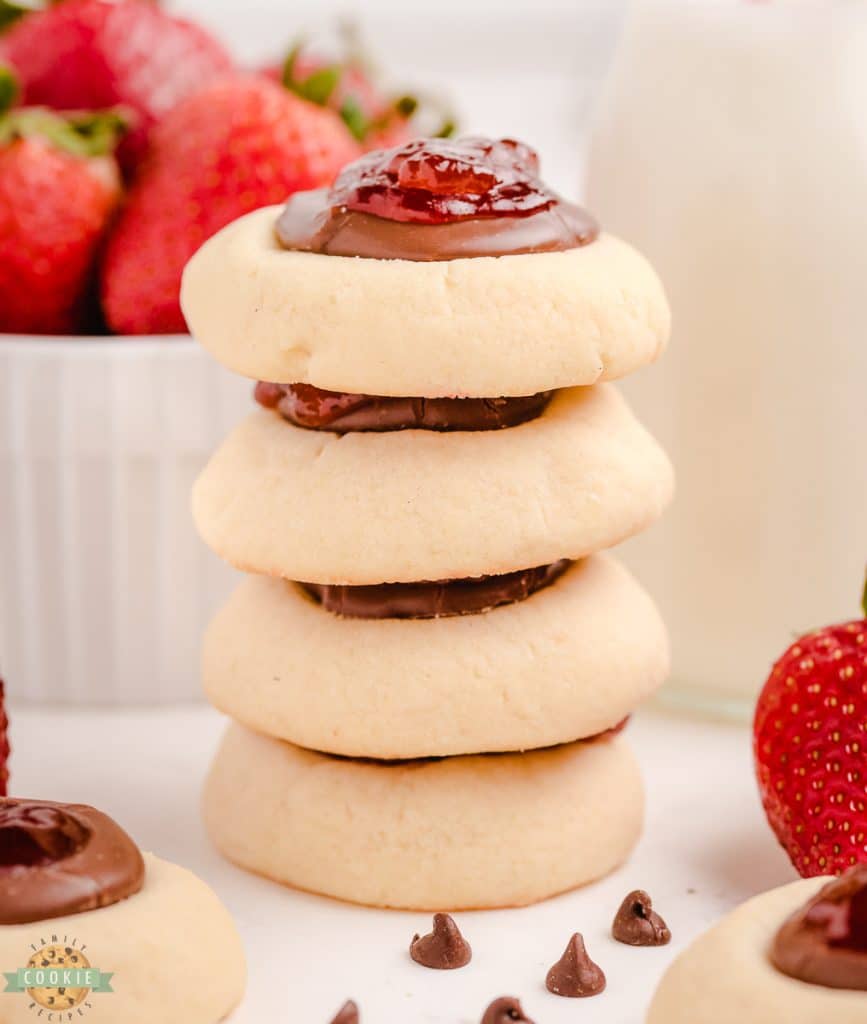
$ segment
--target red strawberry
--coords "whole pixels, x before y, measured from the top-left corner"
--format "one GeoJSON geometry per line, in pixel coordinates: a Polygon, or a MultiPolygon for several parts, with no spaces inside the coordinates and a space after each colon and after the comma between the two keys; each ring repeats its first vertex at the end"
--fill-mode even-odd
{"type": "Polygon", "coordinates": [[[152,126],[182,99],[234,65],[225,49],[201,27],[170,15],[148,0],[65,0],[42,11],[26,15],[0,39],[0,59],[14,65],[23,83],[23,102],[61,109],[98,109],[121,105],[133,109],[139,120],[121,148],[120,157],[125,169],[132,169],[143,156],[152,126]]]}
{"type": "MultiPolygon", "coordinates": [[[[74,333],[84,327],[90,286],[93,282],[96,259],[109,222],[120,196],[120,181],[116,164],[111,154],[121,125],[116,115],[80,115],[68,118],[37,108],[19,108],[0,115],[0,331],[22,333],[74,333]]],[[[0,93],[10,97],[8,73],[0,69],[0,93]]]]}
{"type": "Polygon", "coordinates": [[[341,62],[328,62],[303,46],[294,48],[281,69],[271,69],[266,72],[301,97],[330,108],[340,115],[355,138],[367,149],[385,148],[399,144],[411,138],[410,122],[418,104],[412,96],[389,97],[381,90],[367,61],[362,57],[354,40],[343,40],[347,53],[341,62]]]}
{"type": "MultiPolygon", "coordinates": [[[[819,630],[796,641],[776,663],[759,699],[754,722],[754,747],[759,785],[768,821],[802,877],[840,872],[856,863],[867,861],[867,618],[819,630]]],[[[867,592],[865,588],[864,611],[867,617],[867,592]]]]}
{"type": "Polygon", "coordinates": [[[178,299],[182,269],[201,244],[227,223],[256,208],[283,202],[292,192],[328,185],[343,165],[356,157],[360,151],[336,113],[304,101],[261,77],[231,76],[211,85],[178,106],[156,130],[153,149],[107,247],[102,274],[103,308],[110,327],[119,333],[174,333],[186,330],[178,299]]]}
{"type": "Polygon", "coordinates": [[[416,97],[405,94],[388,94],[383,88],[376,70],[367,56],[353,28],[345,26],[341,30],[336,50],[338,57],[330,60],[305,43],[296,44],[282,66],[269,66],[262,70],[264,74],[303,98],[333,110],[341,116],[350,132],[366,150],[395,147],[419,135],[450,135],[455,127],[453,119],[427,100],[421,107],[416,97]]]}
{"type": "Polygon", "coordinates": [[[8,739],[8,720],[5,710],[5,694],[3,682],[0,678],[0,796],[7,796],[9,774],[8,767],[8,762],[10,754],[10,747],[8,739]]]}

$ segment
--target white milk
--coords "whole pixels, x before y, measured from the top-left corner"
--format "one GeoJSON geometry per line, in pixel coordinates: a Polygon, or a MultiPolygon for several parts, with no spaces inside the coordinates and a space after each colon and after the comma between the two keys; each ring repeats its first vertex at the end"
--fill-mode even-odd
{"type": "Polygon", "coordinates": [[[746,714],[773,661],[798,631],[856,617],[867,549],[867,2],[719,0],[643,0],[634,10],[596,130],[590,165],[588,204],[606,227],[635,243],[654,262],[668,290],[674,311],[674,343],[663,362],[623,386],[635,407],[676,461],[679,488],[675,506],[650,534],[627,549],[632,564],[660,601],[672,633],[674,664],[672,698],[746,714]]]}

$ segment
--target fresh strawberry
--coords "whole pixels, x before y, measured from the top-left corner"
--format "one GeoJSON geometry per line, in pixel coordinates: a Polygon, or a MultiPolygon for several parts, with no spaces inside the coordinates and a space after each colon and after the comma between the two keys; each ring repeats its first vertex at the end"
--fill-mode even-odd
{"type": "Polygon", "coordinates": [[[10,746],[8,738],[8,720],[5,709],[5,692],[3,682],[0,678],[0,796],[7,796],[9,775],[8,762],[10,754],[10,746]]]}
{"type": "Polygon", "coordinates": [[[292,192],[328,185],[342,166],[359,154],[359,148],[335,112],[311,104],[259,76],[229,76],[187,99],[164,120],[155,134],[153,149],[107,247],[102,274],[103,309],[111,329],[124,333],[166,333],[186,330],[179,304],[180,279],[184,265],[204,241],[229,222],[255,208],[283,202],[292,192]]]}
{"type": "Polygon", "coordinates": [[[353,28],[344,26],[337,42],[335,58],[327,59],[311,45],[300,43],[294,47],[282,66],[269,66],[264,69],[264,74],[310,102],[329,107],[341,116],[350,132],[366,150],[397,146],[418,135],[449,135],[454,129],[453,121],[428,102],[421,106],[416,97],[408,94],[389,94],[382,86],[376,70],[367,56],[353,28]]]}
{"type": "Polygon", "coordinates": [[[138,120],[118,153],[126,171],[135,168],[145,151],[152,126],[182,99],[234,66],[226,50],[200,26],[173,17],[148,0],[66,0],[20,18],[0,39],[0,58],[15,67],[23,83],[23,102],[61,109],[101,109],[122,105],[134,111],[138,120]]]}
{"type": "MultiPolygon", "coordinates": [[[[89,294],[101,244],[121,193],[119,172],[111,153],[122,125],[116,114],[63,116],[38,108],[17,108],[0,114],[0,332],[73,334],[85,327],[89,294]]],[[[0,98],[5,94],[7,106],[13,95],[8,71],[0,70],[0,98]]]]}
{"type": "Polygon", "coordinates": [[[353,136],[367,149],[396,146],[412,137],[411,119],[418,106],[414,96],[387,97],[375,81],[374,73],[355,45],[348,47],[346,57],[340,62],[327,61],[300,45],[294,48],[278,73],[272,72],[284,86],[309,101],[328,107],[338,113],[353,136]]]}
{"type": "MultiPolygon", "coordinates": [[[[855,863],[867,861],[867,618],[815,631],[795,641],[775,665],[759,699],[754,722],[754,747],[759,785],[767,817],[778,838],[802,877],[841,872],[855,863]]],[[[867,591],[865,587],[864,613],[867,617],[867,591]]]]}

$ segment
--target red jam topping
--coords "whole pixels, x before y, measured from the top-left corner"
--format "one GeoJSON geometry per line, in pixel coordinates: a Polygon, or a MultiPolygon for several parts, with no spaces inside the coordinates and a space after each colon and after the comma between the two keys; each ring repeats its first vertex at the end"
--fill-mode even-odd
{"type": "Polygon", "coordinates": [[[538,158],[533,150],[520,142],[470,137],[456,140],[420,139],[397,148],[370,153],[344,168],[332,189],[296,193],[289,200],[275,227],[278,243],[287,250],[384,260],[437,261],[522,254],[561,252],[588,245],[598,237],[600,227],[586,210],[561,198],[540,179],[538,158]]]}
{"type": "Polygon", "coordinates": [[[855,950],[867,953],[867,876],[864,886],[850,896],[848,902],[836,903],[828,901],[816,903],[806,914],[807,923],[824,929],[824,935],[828,944],[833,947],[855,950]]]}
{"type": "Polygon", "coordinates": [[[539,162],[536,152],[522,143],[507,139],[496,141],[473,137],[458,139],[419,139],[396,149],[374,152],[349,165],[338,177],[331,194],[332,202],[349,210],[373,214],[388,220],[432,224],[437,224],[473,218],[503,216],[520,217],[543,211],[559,199],[539,178],[539,162]]]}
{"type": "Polygon", "coordinates": [[[807,983],[831,988],[867,991],[867,865],[861,864],[853,867],[841,876],[828,883],[810,902],[786,920],[775,936],[770,952],[771,961],[782,973],[807,983]]]}
{"type": "Polygon", "coordinates": [[[19,803],[8,803],[0,807],[0,869],[18,866],[34,867],[56,862],[66,858],[81,850],[88,842],[90,832],[81,821],[55,806],[28,805],[19,803]]]}

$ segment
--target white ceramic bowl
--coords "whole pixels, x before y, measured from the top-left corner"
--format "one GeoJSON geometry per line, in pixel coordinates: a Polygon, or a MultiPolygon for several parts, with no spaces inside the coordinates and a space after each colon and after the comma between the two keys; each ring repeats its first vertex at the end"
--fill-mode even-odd
{"type": "Polygon", "coordinates": [[[210,615],[231,588],[233,574],[196,538],[189,511],[189,495],[196,473],[251,401],[252,383],[226,373],[187,336],[140,338],[53,338],[0,335],[0,664],[11,694],[18,700],[74,704],[160,704],[200,699],[199,652],[201,633],[210,615]]]}

